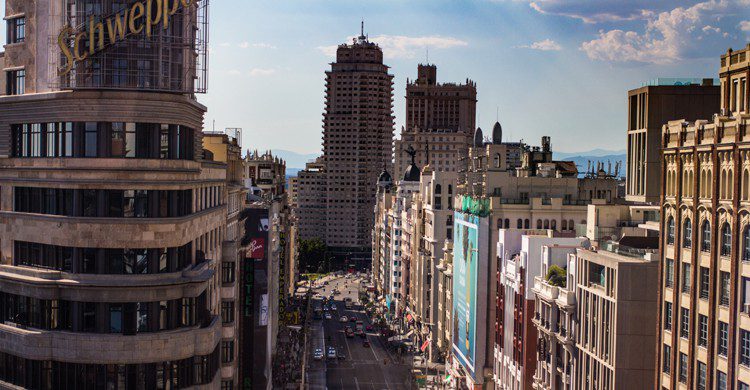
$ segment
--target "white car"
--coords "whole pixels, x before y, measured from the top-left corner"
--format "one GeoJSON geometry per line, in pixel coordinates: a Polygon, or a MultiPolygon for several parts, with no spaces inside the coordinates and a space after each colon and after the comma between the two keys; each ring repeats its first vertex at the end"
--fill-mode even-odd
{"type": "Polygon", "coordinates": [[[322,360],[323,358],[323,350],[320,348],[316,348],[314,352],[313,356],[315,360],[322,360]]]}
{"type": "Polygon", "coordinates": [[[348,322],[348,320],[347,316],[341,316],[339,320],[341,322],[348,322]]]}
{"type": "Polygon", "coordinates": [[[331,320],[332,318],[331,314],[330,313],[326,313],[325,315],[325,319],[327,320],[331,320]]]}
{"type": "Polygon", "coordinates": [[[327,357],[331,359],[335,359],[337,357],[335,348],[329,346],[328,348],[327,357]]]}

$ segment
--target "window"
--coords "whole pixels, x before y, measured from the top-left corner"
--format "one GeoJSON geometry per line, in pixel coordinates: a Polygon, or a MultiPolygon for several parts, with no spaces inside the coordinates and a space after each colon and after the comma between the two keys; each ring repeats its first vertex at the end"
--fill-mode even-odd
{"type": "Polygon", "coordinates": [[[9,44],[20,43],[25,41],[25,17],[18,17],[7,20],[7,38],[6,43],[9,44]]]}
{"type": "Polygon", "coordinates": [[[717,353],[721,356],[727,357],[728,347],[728,324],[721,321],[718,321],[718,340],[717,353]]]}
{"type": "Polygon", "coordinates": [[[731,242],[732,238],[731,229],[728,223],[725,223],[722,228],[721,247],[721,256],[729,256],[731,253],[731,242]]]}
{"type": "Polygon", "coordinates": [[[675,225],[674,218],[670,217],[667,224],[667,244],[674,244],[675,234],[675,225]]]}
{"type": "Polygon", "coordinates": [[[25,69],[6,71],[6,95],[20,95],[25,93],[25,69]]]}
{"type": "Polygon", "coordinates": [[[683,353],[680,353],[679,358],[679,380],[682,384],[687,382],[687,374],[688,368],[687,359],[687,355],[683,353]]]}
{"type": "Polygon", "coordinates": [[[706,390],[706,365],[698,360],[697,364],[696,383],[696,390],[706,390]]]}
{"type": "Polygon", "coordinates": [[[680,337],[687,339],[689,336],[689,309],[685,308],[681,308],[681,317],[680,322],[681,320],[680,329],[680,337]]]}
{"type": "Polygon", "coordinates": [[[221,385],[221,390],[233,390],[233,384],[234,384],[232,380],[222,380],[221,385]]]}
{"type": "Polygon", "coordinates": [[[97,122],[86,122],[84,127],[83,148],[83,157],[98,157],[98,137],[99,131],[97,122]]]}
{"type": "Polygon", "coordinates": [[[740,390],[750,390],[750,386],[749,385],[745,383],[740,381],[739,383],[738,381],[738,385],[737,389],[740,390]]]}
{"type": "Polygon", "coordinates": [[[742,254],[742,261],[750,261],[750,226],[746,226],[744,230],[743,231],[742,254]]]}
{"type": "Polygon", "coordinates": [[[701,315],[699,313],[698,320],[698,346],[705,347],[707,346],[708,330],[708,320],[707,316],[701,315]]]}
{"type": "Polygon", "coordinates": [[[662,368],[663,372],[668,374],[670,373],[671,353],[671,347],[667,345],[663,345],[662,368]]]}
{"type": "Polygon", "coordinates": [[[666,287],[673,287],[674,281],[674,260],[670,259],[666,259],[666,273],[665,277],[666,279],[665,281],[666,287]]]}
{"type": "Polygon", "coordinates": [[[235,282],[235,270],[236,262],[222,262],[222,284],[231,284],[235,282]]]}
{"type": "Polygon", "coordinates": [[[228,341],[222,341],[221,343],[222,363],[230,363],[234,361],[234,343],[233,339],[228,341]]]}
{"type": "Polygon", "coordinates": [[[728,306],[730,297],[730,274],[727,272],[721,271],[719,280],[720,292],[719,291],[720,297],[720,305],[724,306],[728,306]]]}
{"type": "Polygon", "coordinates": [[[744,329],[740,329],[740,364],[750,368],[750,332],[744,329]]]}
{"type": "Polygon", "coordinates": [[[726,374],[720,371],[717,371],[717,380],[716,389],[719,390],[727,390],[727,379],[726,374]]]}
{"type": "Polygon", "coordinates": [[[688,263],[682,263],[682,271],[681,275],[682,281],[682,292],[685,293],[690,293],[691,283],[691,265],[688,263]]]}
{"type": "Polygon", "coordinates": [[[672,303],[670,302],[665,302],[664,317],[664,329],[667,330],[671,330],[672,326],[672,303]]]}
{"type": "Polygon", "coordinates": [[[711,245],[711,234],[710,225],[708,221],[704,221],[702,226],[701,249],[701,250],[706,252],[710,251],[711,245]]]}
{"type": "Polygon", "coordinates": [[[234,301],[221,301],[221,308],[222,324],[230,324],[234,322],[234,315],[235,317],[234,308],[234,301]]]}
{"type": "Polygon", "coordinates": [[[709,269],[705,267],[700,267],[700,276],[699,274],[700,279],[699,284],[700,282],[699,288],[700,286],[699,295],[700,299],[709,299],[709,269]]]}
{"type": "Polygon", "coordinates": [[[691,221],[690,219],[686,219],[683,226],[683,247],[688,248],[690,248],[692,244],[692,226],[691,221]]]}

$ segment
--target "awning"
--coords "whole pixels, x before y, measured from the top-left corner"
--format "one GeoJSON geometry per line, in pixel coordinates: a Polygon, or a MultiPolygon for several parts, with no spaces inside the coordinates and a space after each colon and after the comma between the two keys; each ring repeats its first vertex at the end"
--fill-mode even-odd
{"type": "Polygon", "coordinates": [[[410,313],[407,313],[406,318],[407,321],[411,321],[412,319],[412,317],[410,313]]]}
{"type": "Polygon", "coordinates": [[[430,343],[430,339],[427,339],[422,345],[420,348],[420,349],[423,353],[429,345],[430,343]]]}

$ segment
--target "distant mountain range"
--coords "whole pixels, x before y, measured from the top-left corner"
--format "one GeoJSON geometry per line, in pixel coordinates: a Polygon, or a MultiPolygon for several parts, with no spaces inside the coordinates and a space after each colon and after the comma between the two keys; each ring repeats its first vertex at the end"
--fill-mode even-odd
{"type": "MultiPolygon", "coordinates": [[[[574,161],[578,168],[579,172],[585,173],[590,160],[594,165],[596,161],[603,161],[607,170],[607,161],[611,162],[613,172],[616,162],[622,162],[623,166],[619,175],[624,176],[624,165],[626,161],[626,150],[618,150],[592,149],[592,150],[577,152],[554,152],[552,157],[556,160],[561,160],[574,161]]],[[[274,155],[283,158],[287,163],[287,176],[296,176],[299,170],[304,169],[306,163],[313,161],[320,155],[315,153],[307,154],[298,153],[291,151],[278,149],[272,151],[274,155]]]]}

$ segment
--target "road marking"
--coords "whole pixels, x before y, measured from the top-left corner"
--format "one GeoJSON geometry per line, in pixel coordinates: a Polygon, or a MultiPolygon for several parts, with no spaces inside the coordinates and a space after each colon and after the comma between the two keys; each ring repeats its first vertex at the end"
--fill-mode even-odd
{"type": "Polygon", "coordinates": [[[361,389],[359,387],[359,384],[356,376],[354,377],[355,385],[357,389],[357,390],[361,389]]]}

